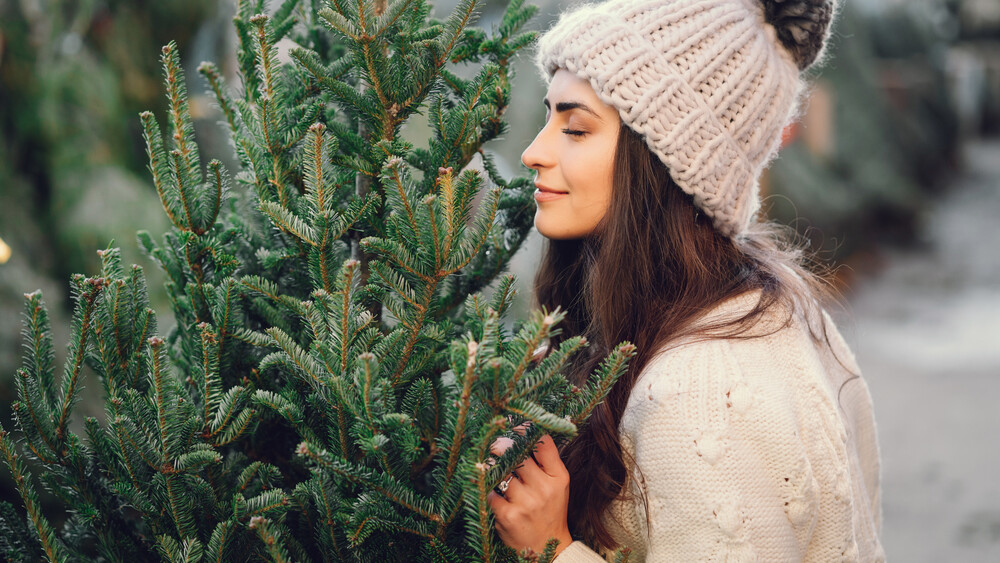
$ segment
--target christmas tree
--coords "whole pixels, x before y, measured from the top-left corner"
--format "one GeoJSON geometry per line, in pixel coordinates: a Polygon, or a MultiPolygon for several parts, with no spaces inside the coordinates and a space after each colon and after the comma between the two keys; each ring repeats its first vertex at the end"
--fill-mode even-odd
{"type": "MultiPolygon", "coordinates": [[[[141,114],[151,174],[172,229],[159,241],[140,231],[139,244],[164,272],[177,327],[159,337],[140,266],[124,267],[118,249],[103,250],[100,275],[72,277],[75,308],[66,363],[57,379],[50,326],[40,292],[26,294],[24,360],[17,374],[16,437],[0,428],[0,453],[13,475],[24,508],[0,503],[0,549],[10,561],[251,561],[510,561],[518,557],[495,537],[486,496],[495,484],[525,458],[542,433],[571,438],[625,368],[633,347],[617,346],[587,381],[569,382],[560,370],[587,345],[582,336],[563,338],[546,354],[539,353],[558,333],[559,311],[541,311],[512,331],[503,320],[514,292],[512,277],[498,278],[530,229],[533,206],[528,178],[503,179],[483,144],[504,133],[513,55],[535,37],[519,31],[535,8],[511,1],[494,35],[472,27],[478,2],[463,0],[443,22],[430,17],[430,6],[422,0],[286,0],[268,16],[262,0],[243,0],[234,21],[239,40],[240,92],[235,94],[212,63],[200,66],[225,118],[241,170],[231,175],[217,160],[202,166],[191,123],[178,48],[171,42],[161,52],[169,106],[167,141],[152,113],[141,114]],[[86,376],[101,382],[107,419],[86,418],[81,436],[69,427],[86,376]],[[434,133],[426,147],[415,147],[398,137],[403,123],[424,111],[434,133]],[[37,484],[57,494],[70,516],[58,530],[39,509],[37,484]],[[487,463],[490,445],[500,434],[515,437],[515,445],[494,463],[487,463]],[[479,65],[474,77],[463,80],[454,70],[457,65],[479,65]],[[277,43],[294,42],[289,61],[279,62],[277,43]],[[467,167],[478,153],[486,174],[467,167]],[[523,436],[511,430],[530,421],[523,436]],[[495,281],[491,297],[480,293],[495,281]]],[[[540,559],[552,559],[554,541],[540,559]]]]}

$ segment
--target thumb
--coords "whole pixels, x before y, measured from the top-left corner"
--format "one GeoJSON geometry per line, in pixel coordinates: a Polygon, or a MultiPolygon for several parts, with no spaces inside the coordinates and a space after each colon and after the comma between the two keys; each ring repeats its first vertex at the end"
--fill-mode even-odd
{"type": "Polygon", "coordinates": [[[537,442],[534,451],[534,457],[536,461],[548,475],[554,476],[566,470],[560,456],[559,452],[550,435],[546,434],[537,442]]]}

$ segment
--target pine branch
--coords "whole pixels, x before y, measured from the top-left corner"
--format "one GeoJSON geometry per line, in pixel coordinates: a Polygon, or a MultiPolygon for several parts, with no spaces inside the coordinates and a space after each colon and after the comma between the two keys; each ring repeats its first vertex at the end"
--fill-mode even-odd
{"type": "Polygon", "coordinates": [[[193,190],[195,186],[190,185],[191,176],[185,168],[188,166],[184,153],[180,150],[174,150],[170,152],[173,165],[172,171],[177,185],[177,189],[186,221],[185,230],[193,232],[197,234],[204,234],[198,225],[201,219],[194,214],[198,211],[194,208],[196,200],[193,190]]]}
{"type": "Polygon", "coordinates": [[[486,243],[497,216],[499,198],[501,193],[499,189],[492,189],[485,197],[472,230],[462,240],[459,250],[451,256],[447,267],[448,273],[453,273],[465,268],[482,249],[486,243]]]}
{"type": "Polygon", "coordinates": [[[423,311],[427,306],[419,302],[419,297],[404,277],[392,269],[385,263],[376,261],[371,263],[371,270],[380,282],[390,289],[403,299],[410,308],[417,311],[423,311]]]}
{"type": "Polygon", "coordinates": [[[590,378],[586,392],[580,407],[570,419],[573,424],[579,426],[589,417],[596,405],[604,399],[619,376],[625,372],[628,360],[635,355],[636,349],[634,345],[626,341],[617,346],[600,365],[597,371],[590,378]]]}
{"type": "Polygon", "coordinates": [[[458,43],[463,30],[474,22],[478,15],[475,11],[478,5],[477,0],[461,0],[456,7],[455,10],[445,23],[443,31],[443,42],[439,41],[441,57],[436,61],[436,66],[442,66],[458,43]]]}
{"type": "Polygon", "coordinates": [[[312,246],[318,246],[316,240],[317,236],[315,230],[281,204],[275,202],[263,201],[260,204],[260,209],[271,218],[275,226],[283,231],[312,246]]]}
{"type": "Polygon", "coordinates": [[[327,193],[329,181],[327,176],[325,176],[326,158],[328,154],[336,153],[337,147],[334,141],[327,149],[325,139],[326,127],[321,123],[315,123],[309,127],[310,138],[306,145],[306,153],[304,161],[307,194],[311,205],[312,217],[314,221],[329,210],[328,206],[332,206],[333,200],[327,193]]]}
{"type": "Polygon", "coordinates": [[[33,532],[28,526],[28,522],[21,514],[17,513],[13,505],[4,501],[0,503],[0,556],[5,557],[8,562],[24,562],[40,560],[43,558],[43,553],[34,538],[33,532]]]}
{"type": "Polygon", "coordinates": [[[190,505],[185,498],[181,497],[183,490],[183,482],[179,475],[172,473],[165,473],[163,477],[165,481],[165,486],[171,517],[178,533],[185,539],[194,538],[196,533],[195,520],[190,505]]]}
{"type": "Polygon", "coordinates": [[[477,125],[488,115],[497,111],[487,102],[480,104],[494,81],[499,69],[496,65],[487,64],[465,90],[462,107],[448,112],[446,124],[437,124],[443,141],[449,141],[441,161],[441,167],[454,166],[462,170],[476,150],[469,150],[474,146],[478,150],[478,143],[475,137],[477,125]],[[460,153],[457,157],[453,154],[457,149],[460,153]]]}
{"type": "Polygon", "coordinates": [[[506,396],[514,395],[518,383],[522,375],[531,364],[535,352],[543,341],[547,339],[553,326],[562,317],[557,314],[537,315],[532,330],[526,327],[522,332],[523,352],[514,372],[508,381],[506,396]]]}
{"type": "Polygon", "coordinates": [[[359,266],[359,262],[355,260],[349,260],[344,263],[340,279],[339,290],[341,298],[340,325],[340,330],[339,339],[341,344],[340,355],[340,369],[341,373],[347,373],[348,359],[351,341],[355,335],[349,331],[349,317],[351,310],[352,289],[354,282],[355,273],[359,266]]]}
{"type": "MultiPolygon", "coordinates": [[[[110,424],[115,433],[120,449],[124,454],[124,458],[130,474],[133,478],[134,485],[139,488],[138,471],[132,463],[131,456],[133,452],[151,469],[158,470],[160,466],[158,458],[146,436],[138,428],[133,420],[115,412],[115,417],[110,424]]],[[[110,403],[120,405],[122,401],[118,398],[112,398],[110,403]]]]}
{"type": "Polygon", "coordinates": [[[470,339],[467,345],[467,356],[465,373],[462,379],[463,385],[459,403],[459,409],[448,457],[442,489],[447,489],[454,475],[460,452],[465,438],[466,424],[473,386],[476,380],[476,371],[478,343],[470,339]]]}
{"type": "Polygon", "coordinates": [[[382,0],[381,6],[377,1],[375,11],[377,15],[374,24],[374,29],[369,33],[374,37],[381,37],[386,34],[389,28],[395,25],[402,16],[411,6],[414,0],[395,0],[390,4],[386,5],[386,1],[382,0]]]}
{"type": "Polygon", "coordinates": [[[275,73],[277,65],[276,55],[273,51],[274,39],[269,26],[270,18],[264,14],[258,14],[250,18],[250,22],[256,29],[257,62],[259,70],[263,76],[264,84],[263,98],[276,100],[280,94],[275,73]]]}
{"type": "Polygon", "coordinates": [[[221,383],[218,372],[219,363],[218,350],[215,333],[210,328],[210,324],[202,322],[198,325],[201,335],[201,352],[202,362],[201,366],[203,415],[203,428],[208,429],[212,411],[217,408],[221,392],[221,383]]]}
{"type": "Polygon", "coordinates": [[[560,417],[547,411],[542,407],[530,401],[518,398],[507,401],[505,405],[506,410],[517,415],[523,419],[528,420],[549,433],[570,436],[576,434],[576,426],[567,418],[560,417]]]}
{"type": "Polygon", "coordinates": [[[280,535],[268,519],[261,516],[255,516],[250,519],[249,528],[255,531],[264,544],[267,551],[275,563],[290,563],[291,561],[284,546],[280,535]]]}
{"type": "MultiPolygon", "coordinates": [[[[473,546],[484,563],[492,562],[493,544],[493,513],[487,498],[495,484],[488,479],[489,467],[480,460],[471,467],[470,472],[474,471],[466,481],[467,493],[462,497],[467,507],[465,520],[469,530],[469,544],[473,546]]],[[[476,441],[475,459],[486,460],[490,446],[507,425],[507,418],[496,415],[489,423],[483,425],[476,441]]],[[[497,482],[501,476],[497,476],[497,482]]]]}
{"type": "MultiPolygon", "coordinates": [[[[90,332],[90,325],[96,299],[104,287],[104,280],[100,278],[88,278],[84,280],[78,280],[77,291],[80,291],[74,316],[74,332],[69,348],[63,376],[60,413],[55,432],[56,439],[64,446],[67,437],[66,428],[68,424],[72,408],[77,399],[77,385],[87,348],[87,339],[90,332]]],[[[66,452],[57,450],[57,455],[63,456],[66,452]]]]}
{"type": "Polygon", "coordinates": [[[263,91],[258,100],[258,116],[264,141],[264,145],[271,158],[271,173],[270,182],[275,186],[280,206],[287,208],[291,206],[293,197],[286,184],[288,173],[283,153],[288,147],[281,138],[289,131],[280,110],[286,106],[286,93],[280,84],[276,75],[279,69],[275,45],[276,40],[271,25],[271,19],[263,14],[258,14],[250,18],[250,23],[256,28],[254,37],[259,71],[263,76],[263,91]]]}
{"type": "Polygon", "coordinates": [[[345,17],[343,13],[343,9],[338,7],[336,11],[326,8],[319,11],[318,14],[331,30],[338,32],[345,38],[357,44],[360,40],[361,30],[345,17]]]}
{"type": "Polygon", "coordinates": [[[232,420],[232,422],[219,427],[217,433],[215,431],[216,439],[212,441],[212,445],[216,447],[220,447],[233,442],[247,434],[250,427],[255,419],[256,411],[252,409],[243,409],[233,418],[228,411],[223,419],[232,420]]]}
{"type": "MultiPolygon", "coordinates": [[[[218,215],[227,180],[220,162],[213,160],[209,165],[209,180],[206,186],[200,186],[201,177],[200,159],[194,137],[183,72],[176,44],[172,42],[162,48],[163,71],[167,87],[173,143],[175,148],[168,153],[164,147],[159,127],[151,112],[143,112],[140,116],[142,120],[150,166],[161,202],[171,222],[180,230],[202,235],[212,228],[218,215]]],[[[206,72],[233,127],[235,127],[235,117],[227,102],[222,96],[217,73],[208,68],[206,72]]]]}
{"type": "Polygon", "coordinates": [[[28,513],[30,519],[34,526],[39,541],[49,561],[58,562],[68,561],[64,544],[60,540],[43,514],[36,494],[28,479],[28,470],[17,454],[13,441],[0,424],[0,453],[12,474],[15,485],[28,513]]]}
{"type": "Polygon", "coordinates": [[[25,329],[23,335],[26,341],[25,348],[27,352],[23,362],[27,377],[37,381],[43,402],[50,409],[56,408],[53,393],[54,356],[50,323],[41,290],[24,294],[26,300],[25,309],[23,316],[25,329]]]}
{"type": "Polygon", "coordinates": [[[239,295],[239,287],[237,281],[228,277],[217,291],[216,305],[212,309],[212,316],[217,324],[218,335],[216,336],[217,348],[214,353],[217,372],[213,378],[221,390],[221,374],[228,365],[231,346],[231,337],[240,330],[238,323],[242,316],[242,310],[238,303],[239,295]]]}
{"type": "Polygon", "coordinates": [[[412,240],[422,238],[422,230],[419,225],[413,205],[417,197],[408,187],[411,183],[407,170],[403,166],[403,161],[399,158],[391,158],[386,163],[383,175],[383,183],[393,187],[386,192],[387,202],[390,207],[404,213],[406,221],[398,226],[402,238],[412,240]]]}
{"type": "Polygon", "coordinates": [[[444,241],[442,246],[441,255],[448,259],[454,239],[460,236],[464,221],[460,223],[458,215],[462,215],[461,209],[456,209],[459,205],[453,183],[452,170],[448,168],[438,170],[439,174],[437,181],[439,188],[439,199],[446,223],[446,227],[444,241]]]}
{"type": "Polygon", "coordinates": [[[334,507],[337,500],[336,494],[328,478],[323,475],[314,474],[311,479],[299,486],[306,490],[316,504],[322,520],[316,527],[319,537],[325,541],[327,547],[341,560],[347,560],[346,554],[342,550],[335,525],[335,511],[334,507]]]}
{"type": "Polygon", "coordinates": [[[289,499],[282,490],[271,489],[271,490],[262,491],[258,496],[243,500],[240,496],[237,496],[237,504],[239,508],[235,511],[239,518],[264,516],[269,514],[278,515],[286,509],[290,504],[289,499]]]}
{"type": "Polygon", "coordinates": [[[232,520],[220,521],[216,526],[206,547],[204,556],[202,560],[206,563],[210,562],[219,563],[225,563],[229,545],[233,538],[234,534],[235,522],[232,520]]]}
{"type": "Polygon", "coordinates": [[[18,369],[16,381],[19,400],[11,405],[17,423],[24,433],[26,445],[38,459],[46,463],[57,463],[60,450],[53,423],[52,411],[46,407],[37,386],[37,381],[22,369],[18,369]]]}
{"type": "Polygon", "coordinates": [[[237,58],[240,68],[240,75],[243,79],[245,95],[249,101],[255,101],[259,96],[259,88],[260,78],[257,72],[257,59],[251,32],[251,26],[248,21],[252,15],[261,11],[253,7],[249,1],[241,0],[238,4],[237,14],[233,21],[239,45],[237,53],[237,58]]]}
{"type": "Polygon", "coordinates": [[[218,463],[222,461],[221,454],[212,450],[201,448],[180,455],[175,458],[173,462],[173,467],[174,471],[184,473],[192,473],[211,463],[218,463]]]}
{"type": "Polygon", "coordinates": [[[559,544],[558,539],[552,538],[546,542],[545,547],[541,553],[535,553],[529,547],[518,554],[518,563],[551,563],[556,555],[556,550],[559,544]]]}
{"type": "Polygon", "coordinates": [[[165,369],[162,348],[164,341],[158,337],[151,337],[149,341],[153,364],[153,369],[151,374],[155,399],[156,423],[159,433],[160,463],[164,465],[170,464],[173,456],[169,448],[171,441],[167,438],[170,427],[168,423],[167,400],[167,393],[165,377],[165,369]]]}
{"type": "Polygon", "coordinates": [[[235,110],[227,92],[225,82],[215,64],[210,62],[202,62],[196,70],[205,77],[215,97],[219,107],[225,117],[232,135],[236,136],[241,133],[241,129],[238,123],[235,110]]]}
{"type": "Polygon", "coordinates": [[[422,517],[437,524],[442,521],[441,515],[435,513],[432,504],[429,500],[417,497],[410,489],[388,475],[377,473],[365,468],[357,466],[345,460],[332,457],[326,450],[318,449],[308,442],[301,442],[295,452],[308,459],[318,467],[325,469],[343,478],[352,483],[359,484],[380,494],[393,503],[422,517]]]}
{"type": "Polygon", "coordinates": [[[214,158],[208,165],[208,171],[211,185],[207,191],[206,204],[207,212],[202,221],[201,230],[206,232],[212,228],[218,218],[224,194],[228,191],[228,179],[221,162],[214,158]]]}
{"type": "Polygon", "coordinates": [[[178,181],[182,180],[186,183],[193,183],[193,179],[200,167],[200,161],[194,138],[183,72],[177,47],[174,41],[163,47],[161,60],[163,65],[171,116],[172,134],[177,151],[179,151],[182,163],[178,170],[178,181]]]}
{"type": "MultiPolygon", "coordinates": [[[[109,433],[115,438],[118,446],[118,451],[116,456],[124,467],[128,476],[130,482],[137,490],[139,487],[139,482],[138,471],[133,463],[132,452],[136,449],[125,445],[125,431],[122,424],[121,418],[117,412],[109,412],[109,418],[111,420],[109,433]]],[[[117,399],[113,399],[110,403],[113,405],[117,399]]]]}
{"type": "Polygon", "coordinates": [[[306,418],[302,409],[293,399],[270,391],[262,390],[257,390],[253,398],[254,402],[263,407],[269,408],[290,422],[303,438],[319,443],[322,441],[308,425],[304,424],[306,418]]]}
{"type": "Polygon", "coordinates": [[[160,553],[162,557],[173,563],[197,563],[201,561],[204,554],[203,546],[197,538],[186,538],[179,544],[174,538],[164,535],[156,536],[157,544],[157,549],[160,553]]]}
{"type": "Polygon", "coordinates": [[[283,331],[275,326],[266,331],[272,338],[274,342],[283,352],[284,356],[282,360],[289,362],[294,371],[301,373],[307,376],[307,380],[314,385],[322,385],[325,379],[321,377],[323,370],[309,354],[296,343],[283,331]]]}
{"type": "Polygon", "coordinates": [[[537,394],[540,388],[550,384],[560,378],[559,372],[575,354],[588,344],[583,336],[569,337],[561,343],[559,348],[546,357],[523,378],[521,384],[512,396],[516,398],[531,396],[537,394]]]}
{"type": "MultiPolygon", "coordinates": [[[[369,4],[362,0],[357,2],[359,15],[359,25],[362,33],[357,42],[360,47],[364,65],[361,69],[372,87],[382,108],[389,108],[391,104],[389,97],[382,84],[378,69],[385,64],[381,59],[376,65],[376,58],[383,59],[385,55],[385,47],[381,43],[374,49],[372,43],[381,38],[376,34],[371,33],[366,22],[373,16],[381,15],[385,11],[387,0],[375,0],[369,4]],[[367,7],[371,7],[373,13],[366,18],[367,7]]],[[[383,128],[379,133],[384,135],[391,132],[383,128]]]]}

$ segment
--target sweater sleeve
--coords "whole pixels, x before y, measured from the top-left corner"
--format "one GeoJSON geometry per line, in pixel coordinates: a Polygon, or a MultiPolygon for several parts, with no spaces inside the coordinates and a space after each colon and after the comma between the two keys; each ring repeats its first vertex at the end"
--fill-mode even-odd
{"type": "MultiPolygon", "coordinates": [[[[838,534],[850,530],[850,493],[842,490],[848,462],[837,452],[836,415],[823,401],[814,401],[795,381],[804,367],[794,358],[780,357],[786,350],[738,341],[713,340],[686,346],[672,352],[667,358],[653,363],[636,385],[621,427],[625,443],[631,442],[636,466],[634,489],[640,496],[633,504],[635,521],[642,522],[636,541],[646,561],[800,561],[818,556],[808,551],[815,532],[838,534]],[[830,504],[846,522],[832,526],[818,522],[821,504],[830,504]],[[847,492],[847,507],[831,497],[847,492]],[[642,491],[649,505],[642,507],[642,491]]],[[[845,545],[834,538],[826,538],[824,544],[845,545]]],[[[842,560],[847,553],[841,552],[830,559],[842,560]]]]}
{"type": "Polygon", "coordinates": [[[606,563],[606,560],[582,542],[578,541],[574,541],[553,560],[553,563],[606,563]]]}

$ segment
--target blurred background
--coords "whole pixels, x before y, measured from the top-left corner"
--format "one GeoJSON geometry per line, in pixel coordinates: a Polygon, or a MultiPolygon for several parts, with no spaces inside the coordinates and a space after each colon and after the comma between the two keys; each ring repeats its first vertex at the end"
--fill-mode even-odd
{"type": "MultiPolygon", "coordinates": [[[[1000,561],[1000,413],[995,405],[1000,386],[1000,0],[846,0],[835,30],[828,64],[813,72],[809,105],[800,122],[787,132],[784,148],[762,180],[767,214],[801,232],[823,259],[837,264],[845,305],[836,315],[856,354],[873,395],[883,455],[883,540],[890,561],[1000,561]]],[[[236,85],[232,19],[236,0],[0,0],[0,420],[9,429],[14,370],[20,363],[22,294],[42,288],[50,309],[57,345],[65,347],[69,312],[68,279],[73,272],[95,273],[100,269],[96,253],[114,240],[126,260],[145,267],[163,332],[172,324],[158,271],[137,249],[134,231],[145,228],[158,238],[168,225],[150,179],[137,114],[149,108],[162,118],[166,107],[159,62],[159,47],[176,39],[184,58],[197,137],[205,159],[219,158],[233,171],[236,160],[206,87],[194,69],[201,60],[214,60],[236,85]]],[[[544,121],[544,86],[525,51],[516,65],[509,134],[490,145],[505,176],[528,175],[519,158],[544,121]]],[[[512,264],[521,294],[518,316],[530,308],[530,284],[543,241],[534,233],[512,264]]],[[[528,29],[545,30],[569,1],[533,0],[541,9],[528,29]]],[[[75,418],[78,425],[85,414],[104,418],[97,384],[92,382],[75,418]]],[[[485,28],[497,25],[506,2],[488,0],[478,25],[485,28]]],[[[406,126],[404,137],[422,147],[430,129],[418,120],[406,126]]],[[[0,499],[14,500],[6,469],[0,471],[0,499]]],[[[438,0],[434,15],[444,17],[456,1],[438,0]]]]}

